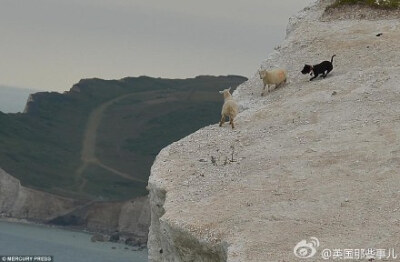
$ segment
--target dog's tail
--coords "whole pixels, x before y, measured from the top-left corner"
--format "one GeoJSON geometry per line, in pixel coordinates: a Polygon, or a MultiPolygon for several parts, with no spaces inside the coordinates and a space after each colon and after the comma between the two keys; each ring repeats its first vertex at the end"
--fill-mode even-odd
{"type": "Polygon", "coordinates": [[[337,55],[334,54],[331,59],[331,63],[333,63],[333,58],[337,55]]]}

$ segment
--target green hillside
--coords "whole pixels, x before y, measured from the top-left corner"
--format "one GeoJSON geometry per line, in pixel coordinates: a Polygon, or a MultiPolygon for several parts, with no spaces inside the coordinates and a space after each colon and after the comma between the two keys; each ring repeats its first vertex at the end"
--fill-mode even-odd
{"type": "Polygon", "coordinates": [[[64,94],[44,92],[33,94],[33,101],[28,102],[28,113],[6,114],[0,112],[0,167],[19,179],[23,185],[61,195],[83,199],[120,200],[143,195],[147,193],[145,189],[152,162],[160,149],[206,125],[218,122],[223,99],[217,91],[231,86],[235,87],[247,79],[239,76],[202,76],[190,79],[168,79],[142,77],[117,80],[86,79],[81,81],[64,94]]]}

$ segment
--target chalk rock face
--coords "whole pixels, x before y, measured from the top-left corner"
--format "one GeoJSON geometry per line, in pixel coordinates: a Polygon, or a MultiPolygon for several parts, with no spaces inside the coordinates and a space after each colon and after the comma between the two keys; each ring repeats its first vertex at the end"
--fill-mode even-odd
{"type": "Polygon", "coordinates": [[[15,178],[7,174],[4,170],[0,169],[0,209],[3,213],[4,211],[5,210],[9,210],[13,207],[15,200],[18,196],[18,193],[21,186],[20,185],[19,181],[15,178]]]}
{"type": "Polygon", "coordinates": [[[31,189],[21,186],[19,180],[11,176],[2,169],[0,169],[0,214],[4,216],[22,219],[27,219],[41,221],[46,221],[52,218],[56,214],[60,214],[69,210],[75,206],[74,200],[60,197],[50,194],[31,189]]]}
{"type": "Polygon", "coordinates": [[[128,201],[118,202],[99,202],[90,204],[85,208],[80,210],[76,210],[67,216],[81,217],[86,227],[92,231],[110,233],[117,231],[124,235],[133,236],[143,242],[147,241],[149,225],[150,223],[150,212],[148,196],[143,196],[128,201]]]}
{"type": "Polygon", "coordinates": [[[128,201],[118,202],[84,202],[61,197],[21,186],[20,181],[7,173],[2,169],[0,169],[0,215],[7,218],[24,219],[37,222],[66,226],[73,226],[77,228],[87,229],[94,232],[100,232],[108,234],[117,230],[122,236],[134,238],[136,242],[143,243],[147,242],[150,219],[150,214],[149,201],[147,196],[136,198],[128,201]]]}
{"type": "Polygon", "coordinates": [[[151,224],[148,243],[149,261],[300,261],[301,252],[294,253],[297,244],[303,240],[314,245],[314,261],[320,261],[322,249],[387,249],[400,246],[399,230],[400,210],[400,137],[400,20],[377,17],[371,20],[334,19],[322,14],[330,1],[317,1],[289,21],[286,40],[262,63],[261,68],[283,67],[288,70],[289,82],[261,98],[262,83],[257,74],[239,87],[233,95],[242,108],[233,131],[227,124],[221,128],[216,125],[208,126],[162,150],[153,165],[149,182],[151,213],[151,224]],[[326,77],[309,81],[310,76],[300,74],[304,64],[316,64],[329,59],[335,54],[333,71],[326,77]],[[311,237],[318,238],[319,244],[310,241],[311,237]]]}
{"type": "Polygon", "coordinates": [[[150,218],[150,214],[149,201],[148,196],[144,196],[146,197],[137,198],[133,200],[125,202],[121,208],[121,213],[119,217],[119,231],[132,233],[144,239],[147,239],[148,229],[149,231],[150,218]]]}

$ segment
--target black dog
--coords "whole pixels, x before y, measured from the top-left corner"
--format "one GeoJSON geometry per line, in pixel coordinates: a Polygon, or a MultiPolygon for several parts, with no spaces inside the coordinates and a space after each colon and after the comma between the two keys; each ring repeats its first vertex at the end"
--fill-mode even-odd
{"type": "Polygon", "coordinates": [[[322,76],[324,79],[331,70],[332,72],[333,67],[332,62],[333,62],[333,58],[337,55],[333,55],[330,62],[328,61],[324,61],[319,64],[311,66],[306,64],[302,70],[301,72],[302,74],[306,74],[310,73],[310,75],[315,75],[309,80],[311,81],[316,78],[319,74],[322,74],[322,76]]]}

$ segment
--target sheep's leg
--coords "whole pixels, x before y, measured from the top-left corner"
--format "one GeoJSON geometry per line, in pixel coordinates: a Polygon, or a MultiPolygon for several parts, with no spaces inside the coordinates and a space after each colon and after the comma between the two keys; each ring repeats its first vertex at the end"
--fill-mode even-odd
{"type": "Polygon", "coordinates": [[[229,117],[230,124],[232,127],[233,130],[234,128],[233,118],[229,117]]]}
{"type": "Polygon", "coordinates": [[[219,124],[220,128],[225,121],[225,117],[226,116],[222,115],[222,116],[219,124]]]}
{"type": "Polygon", "coordinates": [[[261,96],[264,96],[265,92],[265,89],[266,85],[264,84],[262,91],[261,96]]]}

